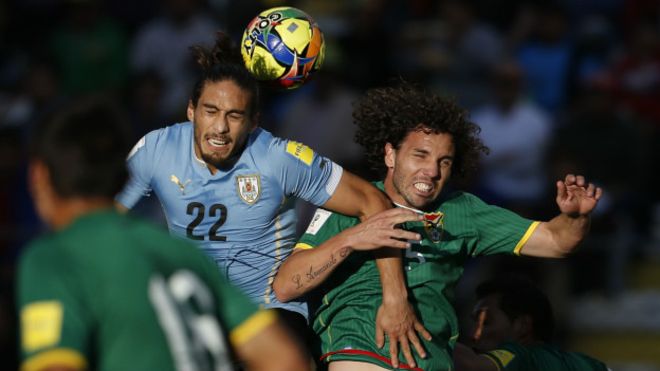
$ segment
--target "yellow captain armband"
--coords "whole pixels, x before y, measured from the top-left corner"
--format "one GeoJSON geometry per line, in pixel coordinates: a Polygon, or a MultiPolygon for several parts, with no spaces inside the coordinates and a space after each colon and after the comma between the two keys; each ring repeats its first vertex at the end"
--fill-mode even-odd
{"type": "Polygon", "coordinates": [[[38,349],[55,345],[60,342],[63,318],[63,309],[62,304],[58,301],[41,301],[28,304],[23,307],[20,314],[22,347],[25,352],[32,352],[38,349]]]}
{"type": "Polygon", "coordinates": [[[313,158],[314,153],[311,148],[301,143],[294,141],[288,141],[286,148],[286,152],[290,154],[304,163],[309,166],[311,165],[313,158]]]}

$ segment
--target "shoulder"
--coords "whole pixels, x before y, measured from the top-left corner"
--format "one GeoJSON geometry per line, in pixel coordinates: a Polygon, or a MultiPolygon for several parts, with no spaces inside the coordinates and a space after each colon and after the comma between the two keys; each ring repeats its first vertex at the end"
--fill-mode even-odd
{"type": "Polygon", "coordinates": [[[131,150],[127,158],[130,159],[137,153],[144,151],[158,151],[173,146],[178,147],[186,142],[191,142],[192,140],[193,127],[191,122],[186,122],[182,123],[179,123],[159,129],[154,130],[148,133],[138,140],[138,141],[131,150]]]}
{"type": "Polygon", "coordinates": [[[251,135],[249,140],[250,151],[255,159],[266,161],[270,164],[277,163],[288,163],[297,161],[301,161],[309,166],[314,158],[314,151],[309,147],[299,142],[275,136],[268,131],[262,128],[257,128],[251,135]]]}

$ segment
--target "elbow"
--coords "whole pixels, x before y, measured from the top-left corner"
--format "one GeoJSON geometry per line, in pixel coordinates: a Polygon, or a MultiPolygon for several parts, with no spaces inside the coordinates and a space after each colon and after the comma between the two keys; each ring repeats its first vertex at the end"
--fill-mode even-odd
{"type": "Polygon", "coordinates": [[[286,287],[289,286],[282,282],[283,280],[277,275],[274,280],[272,287],[277,300],[283,303],[293,300],[297,297],[291,287],[286,287]]]}

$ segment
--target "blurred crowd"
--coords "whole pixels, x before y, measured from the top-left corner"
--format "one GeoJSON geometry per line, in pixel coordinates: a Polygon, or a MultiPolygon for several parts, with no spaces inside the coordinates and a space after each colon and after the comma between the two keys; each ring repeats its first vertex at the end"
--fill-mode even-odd
{"type": "MultiPolygon", "coordinates": [[[[571,298],[594,292],[614,298],[630,290],[629,270],[638,262],[660,261],[660,105],[660,2],[656,0],[511,0],[506,2],[482,0],[303,0],[299,1],[251,0],[140,0],[7,0],[0,5],[0,354],[15,354],[15,315],[12,311],[14,264],[23,244],[42,229],[32,209],[25,180],[26,140],[33,124],[64,101],[89,94],[107,94],[123,104],[132,122],[136,139],[153,129],[185,120],[185,109],[195,73],[188,49],[191,44],[209,44],[218,30],[226,31],[239,43],[244,26],[263,9],[281,5],[296,6],[313,16],[326,35],[326,63],[314,79],[296,91],[264,91],[261,125],[281,136],[302,141],[356,173],[372,178],[353,139],[352,102],[363,90],[400,79],[415,82],[454,97],[471,112],[471,119],[482,128],[481,136],[491,151],[467,188],[485,200],[536,219],[546,219],[556,213],[554,203],[555,181],[565,173],[580,173],[606,190],[593,221],[592,233],[578,254],[563,262],[540,263],[526,259],[497,258],[477,262],[467,267],[463,292],[471,292],[470,285],[500,271],[515,269],[524,271],[543,283],[561,312],[571,298]]],[[[302,221],[311,214],[308,206],[300,205],[302,221]]]]}

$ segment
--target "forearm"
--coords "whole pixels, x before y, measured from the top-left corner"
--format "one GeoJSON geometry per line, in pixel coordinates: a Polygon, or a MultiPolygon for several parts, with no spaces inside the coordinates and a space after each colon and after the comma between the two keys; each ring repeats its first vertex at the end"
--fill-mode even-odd
{"type": "Polygon", "coordinates": [[[390,248],[382,248],[374,252],[376,259],[376,264],[379,271],[383,293],[383,304],[389,304],[403,301],[407,301],[407,289],[403,272],[401,252],[402,251],[390,248]]]}
{"type": "Polygon", "coordinates": [[[587,215],[580,215],[572,216],[562,213],[557,216],[548,222],[547,223],[547,228],[550,232],[556,249],[561,256],[567,255],[574,251],[579,244],[585,237],[589,231],[590,223],[590,217],[587,215]]]}
{"type": "Polygon", "coordinates": [[[370,216],[382,211],[387,210],[393,206],[387,196],[370,183],[344,170],[342,178],[334,194],[323,206],[324,208],[346,215],[358,217],[363,221],[370,216]]]}
{"type": "Polygon", "coordinates": [[[296,298],[306,293],[321,284],[352,251],[346,235],[342,233],[328,240],[321,245],[313,249],[295,251],[293,254],[288,257],[280,267],[276,276],[273,282],[273,289],[278,300],[285,302],[296,298]]]}

